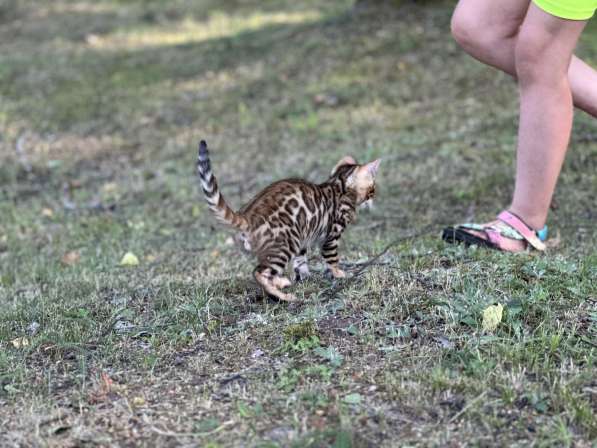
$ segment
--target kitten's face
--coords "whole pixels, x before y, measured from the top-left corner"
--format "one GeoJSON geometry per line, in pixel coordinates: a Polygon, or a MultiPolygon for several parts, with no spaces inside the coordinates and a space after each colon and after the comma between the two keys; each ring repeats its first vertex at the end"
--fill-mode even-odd
{"type": "Polygon", "coordinates": [[[356,169],[351,174],[346,181],[346,186],[356,192],[357,198],[357,205],[370,205],[375,195],[375,180],[381,159],[361,165],[356,162],[353,157],[347,156],[338,162],[332,173],[334,173],[342,166],[352,166],[356,165],[356,169]]]}

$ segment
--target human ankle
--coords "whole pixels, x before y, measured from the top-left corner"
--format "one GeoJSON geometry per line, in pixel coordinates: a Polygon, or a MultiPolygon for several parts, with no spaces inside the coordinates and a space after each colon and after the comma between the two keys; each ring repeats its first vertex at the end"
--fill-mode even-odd
{"type": "Polygon", "coordinates": [[[540,215],[531,213],[522,209],[516,207],[513,205],[507,210],[511,213],[516,216],[520,219],[531,229],[535,231],[541,230],[545,225],[546,220],[546,216],[542,214],[540,215]]]}

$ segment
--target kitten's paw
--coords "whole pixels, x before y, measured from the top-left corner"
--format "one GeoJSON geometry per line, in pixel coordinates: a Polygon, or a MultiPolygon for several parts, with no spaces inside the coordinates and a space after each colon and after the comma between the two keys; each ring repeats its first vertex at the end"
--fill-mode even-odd
{"type": "Polygon", "coordinates": [[[335,267],[330,267],[330,271],[333,277],[337,279],[340,278],[344,278],[346,277],[346,273],[342,270],[340,268],[333,266],[335,267]]]}
{"type": "Polygon", "coordinates": [[[282,294],[280,297],[281,300],[288,302],[296,302],[298,301],[297,297],[293,294],[287,293],[289,294],[282,294]]]}
{"type": "Polygon", "coordinates": [[[296,282],[300,282],[306,279],[310,276],[309,268],[305,265],[301,266],[301,267],[294,270],[295,274],[295,280],[296,282]]]}
{"type": "Polygon", "coordinates": [[[271,291],[273,292],[266,292],[266,294],[269,298],[273,300],[277,300],[283,302],[287,302],[291,303],[298,302],[297,298],[294,294],[290,293],[284,293],[280,291],[274,291],[276,292],[271,291]]]}
{"type": "Polygon", "coordinates": [[[276,288],[283,289],[291,285],[292,283],[288,278],[284,277],[275,277],[271,280],[273,284],[276,288]]]}

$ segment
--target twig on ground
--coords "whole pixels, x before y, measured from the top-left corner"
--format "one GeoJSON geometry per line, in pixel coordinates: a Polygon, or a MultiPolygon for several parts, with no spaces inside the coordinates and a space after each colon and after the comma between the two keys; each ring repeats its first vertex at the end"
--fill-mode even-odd
{"type": "MultiPolygon", "coordinates": [[[[358,268],[364,265],[365,264],[369,262],[367,261],[363,262],[356,263],[346,262],[341,262],[340,264],[343,269],[345,267],[350,269],[354,268],[358,268]]],[[[389,262],[377,262],[370,265],[381,266],[386,266],[392,264],[389,262]]]]}
{"type": "Polygon", "coordinates": [[[479,401],[486,395],[487,391],[484,391],[468,403],[462,410],[457,413],[452,417],[450,419],[447,423],[451,423],[453,422],[469,410],[473,405],[479,401]]]}
{"type": "Polygon", "coordinates": [[[150,424],[150,429],[154,432],[160,435],[168,437],[204,437],[216,434],[217,433],[234,424],[234,421],[228,421],[224,423],[218,427],[210,431],[204,432],[190,432],[186,433],[182,432],[175,432],[167,430],[163,430],[152,424],[145,418],[146,423],[150,424]]]}
{"type": "Polygon", "coordinates": [[[243,382],[247,382],[246,378],[241,375],[241,373],[235,373],[233,374],[220,380],[220,386],[223,386],[228,384],[234,381],[239,380],[243,382]]]}
{"type": "Polygon", "coordinates": [[[65,419],[68,415],[68,414],[62,411],[61,411],[56,415],[51,416],[41,419],[38,424],[40,427],[43,426],[53,423],[57,421],[65,419]]]}
{"type": "Polygon", "coordinates": [[[334,294],[344,289],[351,284],[367,269],[373,265],[392,248],[396,246],[404,241],[419,237],[428,234],[432,229],[436,228],[436,224],[431,224],[420,231],[410,235],[398,238],[389,243],[381,252],[371,258],[365,263],[361,264],[360,268],[355,271],[351,277],[339,283],[336,283],[327,290],[330,294],[334,294]]]}

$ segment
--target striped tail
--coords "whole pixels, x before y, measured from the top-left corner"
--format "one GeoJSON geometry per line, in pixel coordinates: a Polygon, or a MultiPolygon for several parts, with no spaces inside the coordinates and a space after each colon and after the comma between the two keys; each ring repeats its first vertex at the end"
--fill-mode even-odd
{"type": "Polygon", "coordinates": [[[218,221],[242,231],[248,230],[248,224],[245,218],[231,209],[225,201],[219,190],[216,179],[212,172],[210,160],[206,142],[202,140],[199,145],[197,164],[197,171],[202,189],[210,209],[213,213],[218,221]]]}

